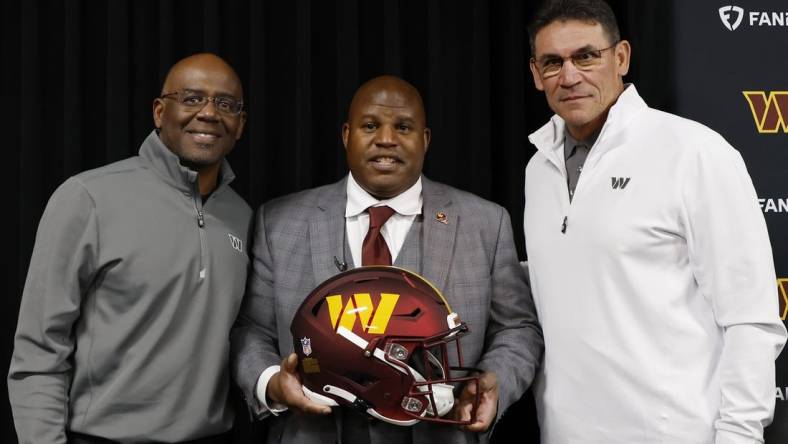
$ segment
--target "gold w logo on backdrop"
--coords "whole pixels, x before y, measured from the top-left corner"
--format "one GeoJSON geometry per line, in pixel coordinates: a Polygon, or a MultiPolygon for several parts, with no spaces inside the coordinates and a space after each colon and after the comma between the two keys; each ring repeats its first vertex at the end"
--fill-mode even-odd
{"type": "Polygon", "coordinates": [[[778,289],[780,298],[779,302],[780,306],[780,316],[782,320],[786,320],[788,316],[788,278],[778,278],[778,289]]]}
{"type": "Polygon", "coordinates": [[[752,112],[755,123],[759,133],[778,133],[781,129],[783,133],[788,133],[788,123],[785,118],[788,118],[788,91],[770,91],[768,97],[764,91],[744,91],[742,92],[749,104],[752,112]]]}
{"type": "Polygon", "coordinates": [[[358,293],[349,298],[343,309],[343,303],[341,295],[334,295],[326,297],[332,324],[334,330],[341,326],[351,331],[358,317],[364,331],[369,334],[384,334],[398,299],[400,295],[391,293],[381,293],[378,305],[374,306],[369,293],[358,293]]]}

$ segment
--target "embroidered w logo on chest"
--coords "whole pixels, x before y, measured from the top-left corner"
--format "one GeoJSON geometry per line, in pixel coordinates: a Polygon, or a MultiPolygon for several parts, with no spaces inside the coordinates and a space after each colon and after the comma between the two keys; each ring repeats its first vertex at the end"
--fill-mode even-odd
{"type": "Polygon", "coordinates": [[[228,234],[232,248],[241,253],[244,253],[243,245],[243,241],[239,238],[229,233],[228,234]]]}
{"type": "Polygon", "coordinates": [[[611,177],[611,182],[613,190],[614,189],[622,189],[626,188],[626,187],[630,181],[631,177],[611,177]]]}

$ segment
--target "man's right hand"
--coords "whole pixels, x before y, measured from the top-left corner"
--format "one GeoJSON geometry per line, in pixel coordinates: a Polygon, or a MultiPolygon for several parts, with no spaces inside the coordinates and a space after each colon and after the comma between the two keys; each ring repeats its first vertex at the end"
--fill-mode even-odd
{"type": "Polygon", "coordinates": [[[298,359],[296,353],[292,353],[282,361],[280,371],[274,374],[269,381],[266,388],[266,394],[267,398],[276,403],[284,404],[291,410],[297,413],[301,413],[322,415],[326,415],[332,413],[330,407],[318,404],[312,401],[304,395],[299,375],[297,371],[298,359]]]}

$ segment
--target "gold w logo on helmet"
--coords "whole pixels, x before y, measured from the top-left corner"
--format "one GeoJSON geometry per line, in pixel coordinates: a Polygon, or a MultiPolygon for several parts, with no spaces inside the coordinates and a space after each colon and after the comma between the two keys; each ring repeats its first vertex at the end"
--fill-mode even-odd
{"type": "Polygon", "coordinates": [[[363,330],[369,334],[384,334],[400,294],[386,293],[381,293],[379,302],[376,308],[373,304],[370,293],[358,293],[349,298],[343,309],[342,295],[332,295],[325,298],[328,305],[332,325],[335,331],[341,326],[352,331],[357,318],[360,320],[363,330]]]}

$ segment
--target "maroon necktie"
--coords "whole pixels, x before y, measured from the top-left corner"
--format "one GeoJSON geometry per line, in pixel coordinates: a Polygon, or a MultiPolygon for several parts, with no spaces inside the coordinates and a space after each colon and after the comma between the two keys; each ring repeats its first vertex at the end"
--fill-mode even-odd
{"type": "Polygon", "coordinates": [[[369,207],[367,210],[370,216],[369,230],[362,244],[362,265],[391,265],[392,263],[390,251],[381,232],[381,228],[386,222],[395,212],[393,209],[387,206],[380,206],[376,207],[369,207]]]}

